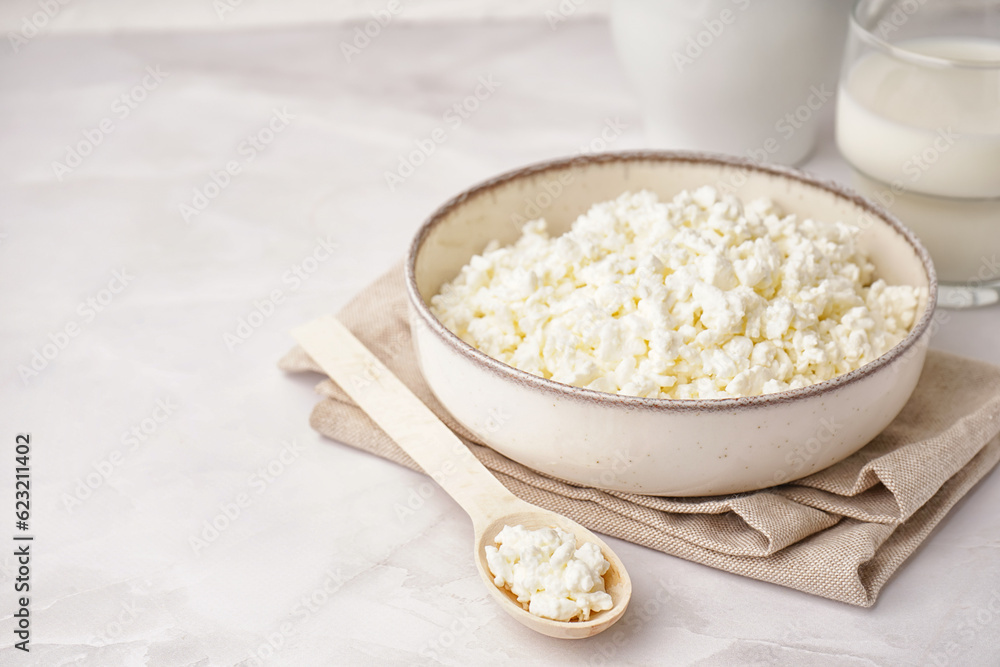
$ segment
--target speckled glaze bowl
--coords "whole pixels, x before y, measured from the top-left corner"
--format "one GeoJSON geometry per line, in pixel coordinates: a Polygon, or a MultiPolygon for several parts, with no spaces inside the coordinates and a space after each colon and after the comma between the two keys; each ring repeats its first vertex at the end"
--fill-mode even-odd
{"type": "Polygon", "coordinates": [[[406,266],[411,325],[421,370],[435,395],[459,422],[496,451],[537,471],[576,484],[647,495],[694,496],[726,494],[765,488],[809,475],[842,460],[870,441],[899,413],[917,383],[926,354],[936,294],[936,278],[929,255],[912,233],[876,204],[798,171],[721,156],[678,152],[635,152],[594,155],[544,163],[510,172],[469,189],[440,207],[421,228],[412,243],[406,266]],[[910,335],[881,357],[855,371],[812,386],[769,395],[729,399],[679,400],[620,396],[565,385],[517,370],[480,352],[446,329],[429,311],[428,300],[493,238],[507,245],[519,237],[520,222],[545,216],[552,234],[562,233],[594,203],[612,199],[627,191],[649,189],[666,201],[682,190],[707,184],[719,185],[745,201],[767,195],[788,213],[827,221],[840,220],[862,227],[862,243],[876,267],[877,275],[891,283],[927,287],[928,293],[910,335]]]}

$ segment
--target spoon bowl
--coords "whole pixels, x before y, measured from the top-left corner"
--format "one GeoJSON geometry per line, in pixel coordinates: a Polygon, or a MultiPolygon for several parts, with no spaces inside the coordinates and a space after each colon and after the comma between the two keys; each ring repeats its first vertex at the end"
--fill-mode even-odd
{"type": "Polygon", "coordinates": [[[520,503],[524,506],[489,522],[481,529],[477,524],[475,532],[475,559],[477,567],[491,594],[504,610],[525,626],[550,637],[569,639],[585,638],[598,634],[612,625],[624,614],[630,600],[632,588],[630,578],[622,562],[606,543],[586,528],[563,516],[527,503],[520,503]],[[552,527],[561,529],[576,536],[578,549],[584,542],[594,542],[611,565],[604,575],[605,591],[612,597],[612,607],[608,610],[593,612],[587,621],[559,621],[537,616],[524,609],[513,593],[507,589],[496,586],[486,560],[486,547],[495,544],[494,539],[506,525],[521,525],[530,530],[552,527]]]}
{"type": "Polygon", "coordinates": [[[551,637],[571,639],[593,636],[613,625],[624,614],[631,596],[631,581],[622,562],[606,543],[581,525],[559,514],[530,504],[513,495],[472,453],[466,445],[442,422],[342,324],[330,315],[294,329],[293,337],[323,370],[346,393],[469,514],[473,521],[475,536],[475,563],[488,589],[504,610],[527,627],[551,637]],[[485,551],[505,525],[522,525],[529,529],[553,527],[567,531],[576,537],[578,549],[585,542],[595,542],[610,565],[604,576],[605,588],[614,603],[610,609],[593,613],[587,621],[561,621],[536,616],[525,610],[509,591],[496,586],[487,564],[485,551]]]}

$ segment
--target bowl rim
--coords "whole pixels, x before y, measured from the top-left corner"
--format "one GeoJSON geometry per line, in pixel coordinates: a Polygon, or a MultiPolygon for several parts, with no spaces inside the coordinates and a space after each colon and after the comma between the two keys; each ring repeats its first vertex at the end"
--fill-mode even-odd
{"type": "Polygon", "coordinates": [[[500,174],[470,187],[438,207],[419,228],[410,245],[405,262],[405,282],[410,305],[418,317],[450,348],[478,366],[521,385],[566,398],[604,405],[620,405],[628,408],[674,411],[728,411],[774,405],[826,394],[866,378],[905,355],[929,329],[936,308],[937,276],[930,255],[914,233],[889,212],[871,200],[835,182],[821,179],[801,170],[784,166],[760,163],[750,159],[727,155],[694,151],[638,150],[581,155],[538,162],[500,174]],[[908,242],[923,265],[928,281],[927,301],[923,312],[904,339],[878,358],[854,370],[808,386],[769,394],[740,397],[696,399],[650,398],[615,394],[569,385],[537,376],[504,363],[475,348],[448,329],[435,317],[421,296],[416,282],[415,267],[419,253],[430,233],[447,215],[471,198],[510,182],[556,169],[618,162],[622,163],[651,162],[701,163],[754,171],[800,182],[847,200],[862,210],[881,219],[908,242]]]}

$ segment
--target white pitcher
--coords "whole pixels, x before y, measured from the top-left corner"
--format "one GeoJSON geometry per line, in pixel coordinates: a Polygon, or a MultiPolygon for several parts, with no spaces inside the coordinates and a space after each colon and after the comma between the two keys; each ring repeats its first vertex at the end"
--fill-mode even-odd
{"type": "Polygon", "coordinates": [[[818,120],[832,112],[840,60],[851,2],[844,0],[616,0],[612,13],[612,30],[619,57],[643,104],[648,139],[653,147],[713,151],[750,157],[756,161],[795,164],[807,158],[816,142],[818,120]]]}

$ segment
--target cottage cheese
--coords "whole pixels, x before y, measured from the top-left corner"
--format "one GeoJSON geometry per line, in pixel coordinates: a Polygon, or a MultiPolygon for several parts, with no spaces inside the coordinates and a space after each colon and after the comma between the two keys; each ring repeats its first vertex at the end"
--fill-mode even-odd
{"type": "Polygon", "coordinates": [[[516,368],[562,383],[607,392],[644,397],[688,399],[751,396],[807,386],[853,370],[879,357],[907,335],[926,289],[885,284],[858,246],[859,228],[841,222],[827,223],[784,214],[767,198],[747,203],[706,186],[661,203],[652,192],[626,193],[612,201],[596,204],[559,237],[549,237],[544,219],[525,224],[520,240],[506,248],[493,241],[430,301],[432,312],[452,331],[479,350],[516,368]]]}
{"type": "Polygon", "coordinates": [[[561,621],[568,621],[573,619],[588,620],[591,612],[611,609],[613,599],[605,592],[603,576],[611,565],[603,558],[599,546],[589,541],[577,549],[574,535],[557,528],[545,528],[531,531],[520,525],[504,527],[494,540],[500,547],[486,546],[487,562],[497,586],[511,591],[524,608],[534,615],[561,621]]]}

